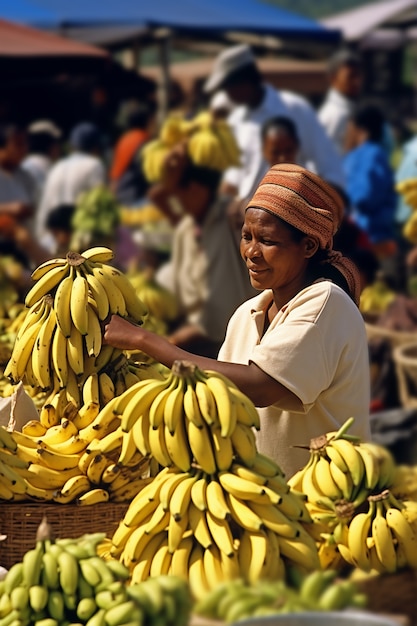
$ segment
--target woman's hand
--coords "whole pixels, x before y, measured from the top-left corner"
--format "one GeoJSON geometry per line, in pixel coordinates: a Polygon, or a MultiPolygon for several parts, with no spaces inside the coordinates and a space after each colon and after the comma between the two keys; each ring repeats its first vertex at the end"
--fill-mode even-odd
{"type": "Polygon", "coordinates": [[[141,350],[141,335],[144,333],[142,328],[131,323],[117,315],[113,315],[109,323],[105,325],[105,330],[103,338],[105,344],[108,344],[116,348],[123,350],[141,350]]]}

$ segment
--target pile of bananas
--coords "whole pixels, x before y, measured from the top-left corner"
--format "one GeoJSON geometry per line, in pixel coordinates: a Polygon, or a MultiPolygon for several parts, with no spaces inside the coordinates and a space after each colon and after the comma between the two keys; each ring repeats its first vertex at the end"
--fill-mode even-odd
{"type": "Polygon", "coordinates": [[[367,497],[367,509],[358,513],[354,516],[345,530],[344,536],[338,544],[338,550],[347,562],[366,572],[391,573],[407,568],[417,569],[417,502],[397,500],[389,490],[384,490],[380,494],[367,497]]]}
{"type": "Polygon", "coordinates": [[[99,185],[81,193],[77,199],[74,213],[71,224],[72,230],[72,235],[70,244],[71,250],[80,251],[86,247],[114,240],[116,229],[120,222],[120,208],[114,195],[105,185],[99,185]]]}
{"type": "Polygon", "coordinates": [[[98,374],[91,374],[83,385],[83,403],[80,409],[67,402],[64,389],[55,394],[53,401],[41,407],[39,420],[31,420],[22,427],[22,433],[16,430],[10,433],[2,429],[0,435],[7,443],[6,449],[0,452],[6,456],[7,468],[0,473],[0,498],[5,500],[22,501],[26,500],[49,501],[65,504],[75,501],[80,505],[93,504],[110,500],[117,502],[130,501],[146,483],[145,477],[149,474],[149,462],[138,450],[125,462],[120,425],[120,417],[114,413],[114,403],[118,400],[116,395],[100,412],[100,391],[98,374]]]}
{"type": "Polygon", "coordinates": [[[367,602],[363,594],[358,593],[355,584],[351,581],[342,581],[336,580],[336,570],[316,570],[302,578],[297,588],[282,581],[260,581],[250,587],[241,579],[220,584],[195,605],[194,612],[198,615],[228,623],[233,623],[245,619],[280,614],[310,611],[336,611],[351,607],[362,607],[367,602]]]}
{"type": "Polygon", "coordinates": [[[133,583],[161,574],[175,575],[188,580],[193,596],[199,599],[221,582],[241,578],[252,584],[261,579],[279,580],[285,577],[286,567],[292,565],[309,571],[320,567],[315,543],[300,522],[310,519],[302,499],[290,492],[278,468],[261,454],[256,461],[258,471],[236,464],[229,470],[210,476],[198,469],[184,472],[176,468],[164,468],[131,502],[123,520],[113,535],[110,553],[130,569],[133,583]],[[261,467],[267,470],[267,475],[261,473],[261,467]]]}
{"type": "Polygon", "coordinates": [[[251,583],[261,578],[279,579],[285,577],[286,565],[291,564],[310,570],[320,566],[315,542],[301,524],[311,521],[302,496],[290,490],[278,465],[268,458],[258,453],[252,428],[259,428],[259,416],[252,402],[226,378],[216,372],[202,371],[190,362],[175,362],[169,375],[162,381],[142,381],[114,401],[114,410],[120,417],[122,444],[121,457],[126,464],[137,451],[153,458],[164,468],[133,499],[125,516],[112,538],[111,554],[129,567],[134,583],[151,576],[171,573],[189,580],[194,597],[201,597],[221,581],[241,577],[251,583]]]}
{"type": "Polygon", "coordinates": [[[141,324],[146,313],[145,307],[137,297],[133,287],[125,275],[107,264],[113,257],[111,249],[98,247],[86,251],[82,254],[68,253],[66,258],[50,260],[38,267],[32,275],[36,283],[26,295],[25,304],[30,308],[18,332],[11,357],[5,369],[5,374],[14,384],[23,379],[32,386],[48,390],[65,389],[67,401],[79,407],[81,402],[81,386],[91,373],[100,371],[120,357],[121,351],[102,345],[101,323],[111,314],[118,314],[141,324]]]}
{"type": "Polygon", "coordinates": [[[188,590],[184,582],[173,577],[156,578],[140,585],[125,585],[130,573],[121,563],[115,560],[105,561],[97,555],[97,544],[103,537],[101,533],[85,535],[77,539],[51,539],[49,534],[42,534],[46,523],[42,523],[39,528],[36,546],[25,554],[22,561],[13,565],[0,585],[0,624],[18,624],[22,626],[59,626],[65,623],[74,623],[91,626],[117,626],[125,624],[165,624],[169,626],[187,626],[191,605],[188,590]]]}
{"type": "Polygon", "coordinates": [[[190,120],[175,116],[169,117],[162,126],[159,137],[146,145],[142,152],[142,166],[144,174],[149,182],[154,183],[163,179],[166,159],[173,147],[180,144],[186,146],[187,153],[192,162],[198,166],[212,169],[221,172],[232,166],[238,166],[240,162],[240,153],[232,132],[227,122],[214,119],[210,112],[204,111],[190,120]]]}
{"type": "Polygon", "coordinates": [[[319,555],[322,567],[342,567],[346,562],[365,571],[393,572],[406,567],[417,567],[416,551],[417,531],[412,524],[417,520],[416,483],[416,468],[405,466],[397,467],[389,450],[377,444],[360,442],[356,437],[348,435],[347,431],[353,420],[349,419],[337,433],[329,433],[310,442],[310,458],[306,466],[289,480],[289,485],[307,495],[306,507],[314,523],[305,527],[317,542],[319,555]]]}
{"type": "Polygon", "coordinates": [[[409,178],[397,183],[396,187],[396,191],[402,195],[405,203],[409,206],[412,211],[411,215],[403,227],[403,233],[404,237],[414,244],[417,244],[417,178],[409,178]]]}

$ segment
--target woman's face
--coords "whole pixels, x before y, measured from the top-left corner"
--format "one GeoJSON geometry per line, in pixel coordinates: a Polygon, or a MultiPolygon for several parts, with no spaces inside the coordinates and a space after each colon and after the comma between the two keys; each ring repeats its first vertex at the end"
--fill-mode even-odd
{"type": "Polygon", "coordinates": [[[288,291],[291,298],[305,285],[305,278],[308,260],[316,252],[318,244],[315,240],[307,236],[303,237],[300,242],[293,241],[291,232],[283,222],[264,210],[256,208],[251,208],[246,211],[240,247],[241,255],[246,264],[252,286],[256,289],[261,290],[267,289],[288,291]]]}

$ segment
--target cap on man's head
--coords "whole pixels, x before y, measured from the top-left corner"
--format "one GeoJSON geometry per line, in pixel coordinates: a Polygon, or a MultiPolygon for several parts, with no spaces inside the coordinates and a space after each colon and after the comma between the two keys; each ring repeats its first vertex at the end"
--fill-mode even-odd
{"type": "Polygon", "coordinates": [[[99,147],[101,144],[101,139],[99,129],[93,124],[89,122],[82,122],[74,127],[71,132],[69,140],[72,148],[76,150],[85,151],[89,151],[99,147]]]}
{"type": "Polygon", "coordinates": [[[340,67],[347,65],[358,66],[362,65],[361,57],[357,53],[350,49],[344,48],[337,52],[330,58],[328,68],[330,74],[334,74],[340,67]]]}
{"type": "Polygon", "coordinates": [[[255,58],[251,49],[248,45],[242,44],[227,49],[219,54],[216,59],[211,73],[204,85],[203,89],[207,93],[213,92],[223,87],[229,77],[236,71],[246,66],[255,64],[255,58]]]}
{"type": "Polygon", "coordinates": [[[62,133],[58,126],[49,120],[38,120],[31,123],[28,128],[28,132],[31,134],[38,134],[42,133],[43,134],[50,135],[58,140],[62,135],[62,133]]]}

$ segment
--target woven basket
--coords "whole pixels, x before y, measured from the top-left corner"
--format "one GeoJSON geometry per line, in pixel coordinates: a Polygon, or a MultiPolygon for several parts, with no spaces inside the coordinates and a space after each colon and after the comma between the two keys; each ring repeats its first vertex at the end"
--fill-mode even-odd
{"type": "Polygon", "coordinates": [[[15,563],[20,561],[27,550],[33,548],[35,544],[37,529],[45,513],[52,527],[56,538],[76,538],[86,533],[105,532],[107,536],[111,537],[120,521],[123,517],[130,503],[100,503],[92,505],[81,506],[74,504],[48,504],[16,502],[17,503],[0,502],[0,532],[8,537],[0,543],[0,565],[8,569],[15,563]]]}
{"type": "Polygon", "coordinates": [[[366,334],[369,341],[376,339],[386,340],[394,347],[408,343],[417,341],[417,332],[396,331],[387,329],[383,327],[365,322],[366,334]]]}
{"type": "Polygon", "coordinates": [[[411,626],[417,624],[417,571],[411,570],[390,574],[379,575],[356,581],[356,585],[361,591],[365,593],[368,599],[367,610],[380,614],[402,615],[407,617],[411,626]]]}
{"type": "Polygon", "coordinates": [[[399,394],[402,406],[409,408],[417,408],[417,337],[413,342],[402,345],[396,346],[393,351],[393,355],[398,383],[399,394]]]}

